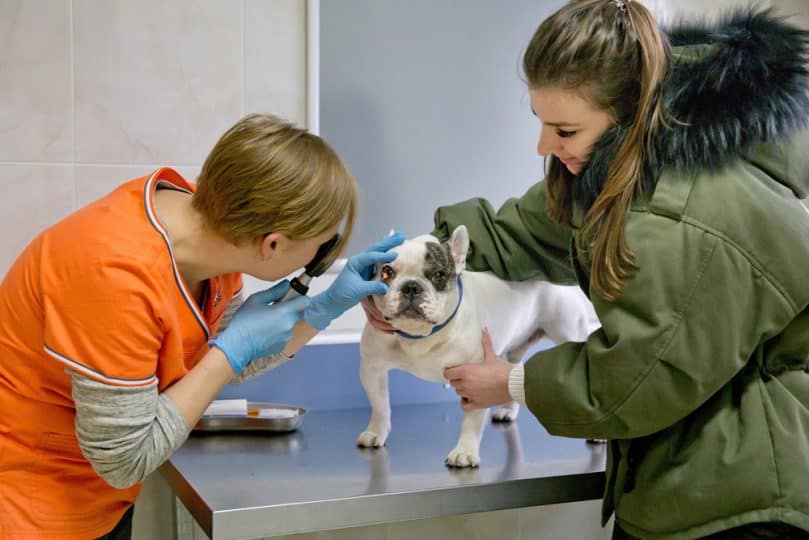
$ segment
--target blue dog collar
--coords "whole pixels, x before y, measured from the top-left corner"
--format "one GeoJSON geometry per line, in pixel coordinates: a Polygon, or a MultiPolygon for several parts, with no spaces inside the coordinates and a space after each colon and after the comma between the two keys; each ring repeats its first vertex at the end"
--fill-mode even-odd
{"type": "Polygon", "coordinates": [[[463,285],[459,274],[457,278],[457,282],[459,294],[458,302],[455,309],[448,319],[443,323],[433,327],[431,333],[425,336],[409,334],[400,330],[396,330],[395,333],[402,337],[409,339],[420,339],[428,337],[442,330],[456,315],[460,307],[463,296],[463,285]]]}

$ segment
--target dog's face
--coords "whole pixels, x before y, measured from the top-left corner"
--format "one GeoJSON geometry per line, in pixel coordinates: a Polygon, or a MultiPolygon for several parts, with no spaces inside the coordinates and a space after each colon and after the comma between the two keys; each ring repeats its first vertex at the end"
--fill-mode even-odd
{"type": "Polygon", "coordinates": [[[414,335],[429,335],[434,326],[444,323],[454,313],[458,300],[458,277],[464,268],[469,242],[467,228],[459,225],[448,242],[440,243],[434,236],[424,235],[408,240],[393,250],[399,254],[394,262],[376,267],[375,277],[385,282],[389,287],[387,294],[374,297],[374,303],[384,316],[395,328],[414,335]]]}

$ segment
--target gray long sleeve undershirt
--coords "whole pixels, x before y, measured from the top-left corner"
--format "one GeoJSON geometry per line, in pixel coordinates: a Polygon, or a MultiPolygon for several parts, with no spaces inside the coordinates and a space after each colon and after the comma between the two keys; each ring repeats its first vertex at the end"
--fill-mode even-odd
{"type": "MultiPolygon", "coordinates": [[[[75,427],[80,448],[97,473],[112,487],[122,489],[140,482],[164,462],[185,442],[192,426],[188,426],[173,402],[163,394],[158,393],[157,382],[145,387],[119,387],[98,382],[68,369],[72,382],[72,394],[76,409],[75,427]]],[[[233,378],[232,383],[240,383],[269,371],[290,358],[279,353],[258,359],[247,365],[239,376],[233,378]]],[[[221,334],[242,302],[239,297],[229,304],[219,329],[221,334]]]]}
{"type": "Polygon", "coordinates": [[[129,388],[114,386],[95,381],[70,370],[72,380],[72,394],[76,409],[75,427],[80,448],[97,473],[112,487],[122,489],[140,482],[166,460],[186,439],[191,430],[171,400],[157,391],[157,381],[146,387],[129,388]]]}

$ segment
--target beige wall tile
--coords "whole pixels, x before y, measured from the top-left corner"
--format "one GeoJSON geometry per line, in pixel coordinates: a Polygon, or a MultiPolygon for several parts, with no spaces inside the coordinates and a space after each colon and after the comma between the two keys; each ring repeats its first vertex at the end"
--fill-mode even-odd
{"type": "Polygon", "coordinates": [[[266,112],[275,114],[302,126],[306,126],[306,34],[305,30],[306,20],[305,0],[277,0],[270,2],[263,0],[246,0],[245,79],[246,89],[245,112],[266,112]]]}
{"type": "MultiPolygon", "coordinates": [[[[77,165],[75,173],[75,208],[79,208],[105,195],[127,181],[149,174],[158,167],[153,165],[134,166],[77,165]]],[[[185,179],[194,183],[201,167],[174,167],[185,179]]]]}
{"type": "Polygon", "coordinates": [[[39,161],[60,162],[73,160],[72,96],[71,91],[70,0],[3,0],[0,4],[0,161],[39,161]]]}
{"type": "Polygon", "coordinates": [[[0,275],[4,275],[17,256],[38,233],[70,213],[73,199],[73,165],[32,165],[0,164],[0,181],[5,196],[0,199],[0,230],[4,231],[0,238],[0,275]]]}
{"type": "Polygon", "coordinates": [[[241,116],[243,107],[243,3],[226,0],[210,0],[191,3],[156,0],[76,0],[74,9],[77,161],[85,163],[110,163],[119,164],[158,163],[199,164],[220,135],[241,116]]]}
{"type": "Polygon", "coordinates": [[[245,5],[245,108],[246,112],[267,112],[275,114],[302,126],[306,124],[306,0],[277,0],[271,3],[260,0],[246,0],[245,5]]]}

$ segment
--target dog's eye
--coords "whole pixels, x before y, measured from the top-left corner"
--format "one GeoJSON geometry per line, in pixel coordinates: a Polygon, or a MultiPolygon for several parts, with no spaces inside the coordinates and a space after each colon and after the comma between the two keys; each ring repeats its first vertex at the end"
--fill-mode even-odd
{"type": "Polygon", "coordinates": [[[380,277],[384,282],[388,282],[395,277],[395,271],[390,266],[386,265],[382,267],[380,273],[380,277]]]}
{"type": "Polygon", "coordinates": [[[437,271],[432,274],[431,279],[434,282],[441,282],[445,279],[446,275],[443,271],[437,271]]]}

